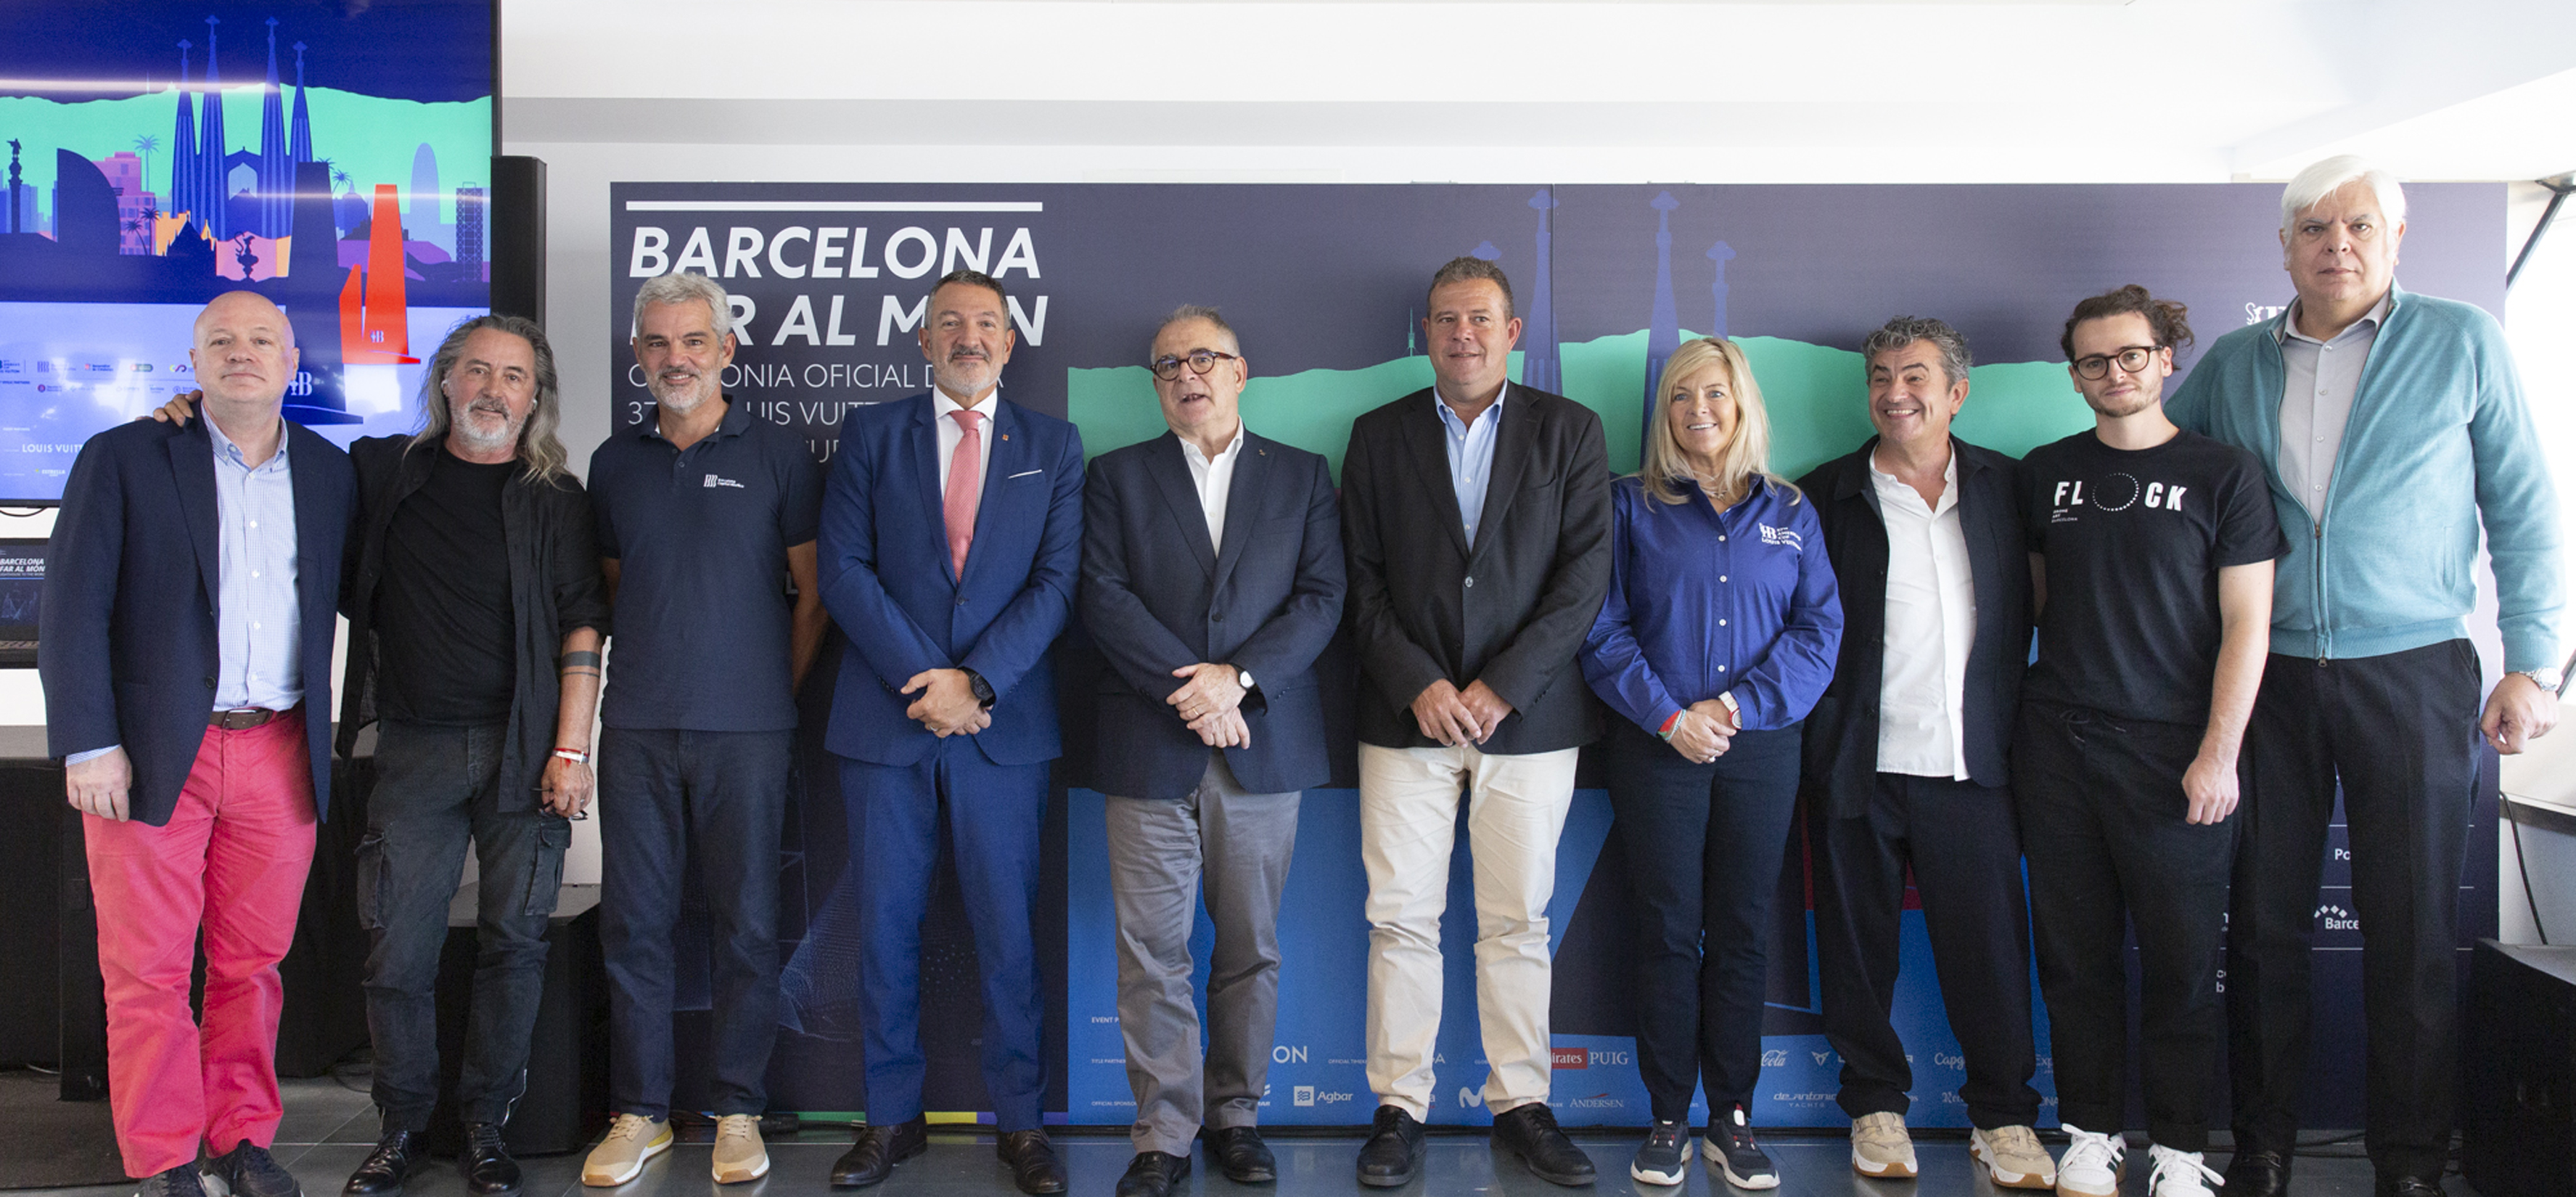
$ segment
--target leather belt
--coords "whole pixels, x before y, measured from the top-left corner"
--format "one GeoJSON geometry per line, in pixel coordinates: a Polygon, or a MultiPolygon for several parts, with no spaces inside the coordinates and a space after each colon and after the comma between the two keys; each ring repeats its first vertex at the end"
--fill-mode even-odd
{"type": "Polygon", "coordinates": [[[263,726],[282,716],[287,712],[252,707],[213,711],[208,716],[208,726],[229,731],[249,730],[263,726]]]}

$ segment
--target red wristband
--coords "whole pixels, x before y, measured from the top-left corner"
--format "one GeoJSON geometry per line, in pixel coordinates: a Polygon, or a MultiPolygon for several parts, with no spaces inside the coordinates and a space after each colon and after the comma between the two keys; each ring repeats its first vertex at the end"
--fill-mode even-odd
{"type": "Polygon", "coordinates": [[[1669,739],[1683,712],[1677,709],[1663,724],[1655,733],[1660,737],[1669,739]]]}

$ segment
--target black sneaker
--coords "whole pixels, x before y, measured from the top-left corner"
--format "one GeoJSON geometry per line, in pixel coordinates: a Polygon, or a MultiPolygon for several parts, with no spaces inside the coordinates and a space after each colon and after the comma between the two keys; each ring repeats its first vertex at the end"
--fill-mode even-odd
{"type": "Polygon", "coordinates": [[[275,1161],[271,1153],[246,1139],[227,1152],[206,1162],[205,1171],[218,1180],[235,1197],[302,1197],[300,1186],[293,1176],[275,1161]]]}
{"type": "Polygon", "coordinates": [[[207,1197],[197,1164],[193,1161],[141,1179],[134,1197],[207,1197]]]}
{"type": "Polygon", "coordinates": [[[1633,1157],[1630,1172],[1633,1180],[1661,1186],[1674,1186],[1683,1183],[1690,1150],[1690,1132],[1680,1120],[1660,1121],[1652,1123],[1645,1140],[1633,1157]]]}
{"type": "Polygon", "coordinates": [[[1778,1187],[1780,1179],[1775,1167],[1755,1141],[1743,1105],[1730,1105],[1725,1117],[1713,1121],[1706,1134],[1702,1146],[1702,1155],[1708,1162],[1719,1165],[1728,1184],[1743,1189],[1768,1189],[1778,1187]]]}

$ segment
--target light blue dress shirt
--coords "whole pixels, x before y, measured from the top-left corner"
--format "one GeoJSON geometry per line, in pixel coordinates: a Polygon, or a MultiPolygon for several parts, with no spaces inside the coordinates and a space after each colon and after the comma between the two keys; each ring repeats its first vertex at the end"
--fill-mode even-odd
{"type": "Polygon", "coordinates": [[[208,419],[214,451],[220,568],[217,600],[219,664],[213,710],[255,707],[286,711],[302,700],[300,613],[297,594],[297,539],[291,467],[283,435],[275,453],[255,468],[248,465],[239,447],[208,419]]]}
{"type": "Polygon", "coordinates": [[[1434,387],[1433,404],[1443,426],[1447,459],[1467,542],[1472,549],[1487,494],[1503,408],[1511,387],[1507,381],[1493,403],[1477,416],[1472,425],[1462,421],[1434,387]]]}

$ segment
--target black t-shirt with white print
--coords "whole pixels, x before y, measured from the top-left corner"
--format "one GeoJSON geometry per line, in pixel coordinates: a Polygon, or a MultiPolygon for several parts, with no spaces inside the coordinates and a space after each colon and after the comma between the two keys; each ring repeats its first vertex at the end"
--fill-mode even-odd
{"type": "Polygon", "coordinates": [[[2220,568],[2276,559],[2288,550],[2260,465],[2248,451],[2187,431],[2144,451],[2112,449],[2088,431],[2034,449],[2022,462],[2024,521],[2031,551],[2045,555],[2046,605],[2038,627],[2038,659],[2024,690],[2030,699],[2097,710],[2116,717],[2204,726],[2222,633],[2217,580],[2220,568]]]}

